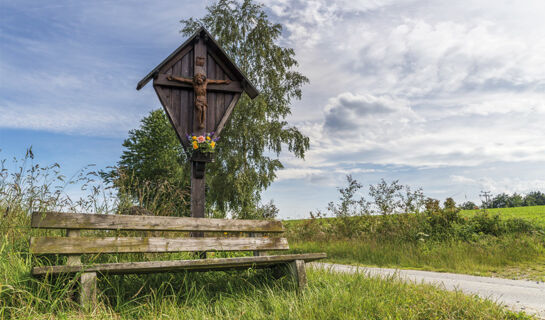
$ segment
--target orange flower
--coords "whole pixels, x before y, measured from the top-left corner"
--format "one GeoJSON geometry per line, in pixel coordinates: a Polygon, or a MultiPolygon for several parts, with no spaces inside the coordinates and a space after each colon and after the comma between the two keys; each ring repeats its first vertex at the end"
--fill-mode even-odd
{"type": "Polygon", "coordinates": [[[197,142],[194,142],[193,145],[193,149],[198,149],[198,146],[197,142]]]}
{"type": "Polygon", "coordinates": [[[212,148],[215,148],[215,143],[213,140],[210,144],[212,148]]]}

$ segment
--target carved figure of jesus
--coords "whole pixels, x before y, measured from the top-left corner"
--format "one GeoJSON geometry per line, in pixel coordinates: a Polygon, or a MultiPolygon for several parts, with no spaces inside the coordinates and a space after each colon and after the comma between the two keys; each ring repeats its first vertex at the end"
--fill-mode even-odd
{"type": "Polygon", "coordinates": [[[196,73],[192,79],[188,78],[173,76],[169,76],[166,78],[170,81],[175,81],[192,84],[194,89],[195,95],[195,108],[197,112],[197,116],[199,123],[199,129],[203,129],[205,126],[205,119],[207,107],[207,84],[228,84],[232,81],[228,80],[215,80],[207,79],[203,73],[196,73]]]}

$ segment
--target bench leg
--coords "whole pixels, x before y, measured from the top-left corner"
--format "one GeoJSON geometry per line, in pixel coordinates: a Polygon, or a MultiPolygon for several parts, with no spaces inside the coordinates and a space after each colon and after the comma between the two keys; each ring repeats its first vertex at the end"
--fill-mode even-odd
{"type": "Polygon", "coordinates": [[[307,280],[305,266],[305,261],[303,260],[296,260],[294,261],[289,263],[289,267],[290,273],[295,282],[296,282],[298,290],[300,291],[304,289],[307,283],[307,280]]]}
{"type": "Polygon", "coordinates": [[[81,282],[80,287],[81,285],[80,298],[80,303],[83,309],[89,310],[93,310],[96,306],[97,302],[97,276],[96,272],[84,272],[81,276],[81,282]]]}

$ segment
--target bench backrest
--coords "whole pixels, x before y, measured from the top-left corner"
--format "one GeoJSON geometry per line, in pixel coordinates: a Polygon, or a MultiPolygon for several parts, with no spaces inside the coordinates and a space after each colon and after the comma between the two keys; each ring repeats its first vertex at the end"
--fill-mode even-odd
{"type": "Polygon", "coordinates": [[[221,251],[258,251],[285,250],[289,249],[287,238],[258,236],[250,237],[242,237],[226,236],[222,233],[240,233],[259,234],[264,233],[281,234],[284,230],[281,221],[259,220],[240,220],[168,217],[162,216],[142,216],[46,212],[33,212],[31,223],[32,228],[57,229],[68,229],[71,234],[67,237],[31,237],[30,252],[34,254],[50,254],[121,253],[146,252],[158,253],[162,252],[221,251]],[[93,230],[165,231],[186,232],[220,232],[222,237],[81,237],[78,230],[82,229],[93,230]]]}

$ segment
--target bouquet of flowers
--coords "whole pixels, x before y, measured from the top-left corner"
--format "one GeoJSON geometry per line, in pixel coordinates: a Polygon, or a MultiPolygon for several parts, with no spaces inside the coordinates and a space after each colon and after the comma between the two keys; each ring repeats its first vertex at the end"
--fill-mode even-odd
{"type": "Polygon", "coordinates": [[[215,152],[216,143],[219,138],[212,138],[214,132],[208,133],[198,136],[193,134],[186,136],[192,145],[193,152],[197,151],[203,153],[211,153],[215,152]]]}

